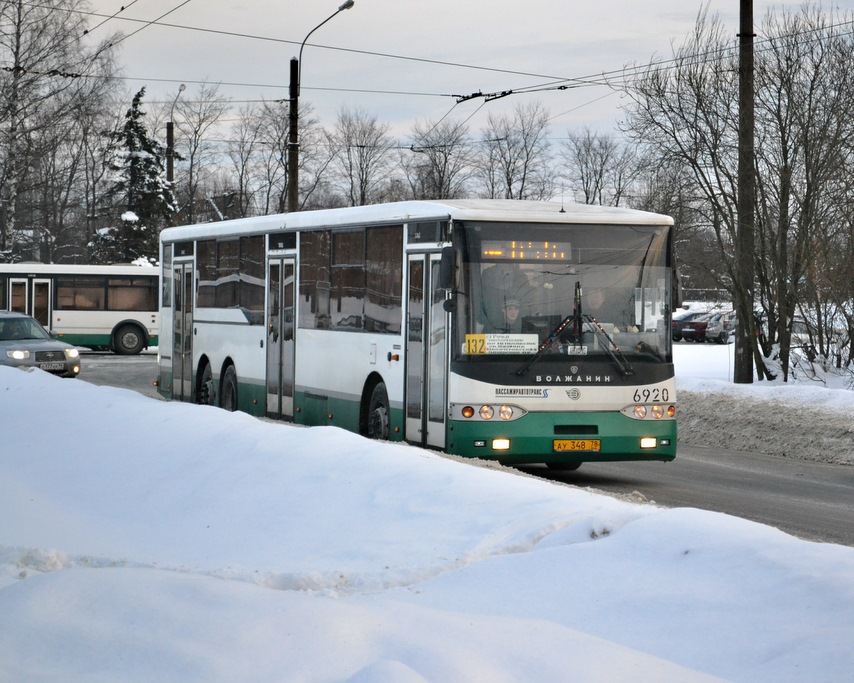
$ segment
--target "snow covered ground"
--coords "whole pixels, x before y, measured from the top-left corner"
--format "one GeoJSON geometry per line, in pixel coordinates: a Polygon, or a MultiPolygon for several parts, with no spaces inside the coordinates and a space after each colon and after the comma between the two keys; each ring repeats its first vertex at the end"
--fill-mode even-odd
{"type": "Polygon", "coordinates": [[[802,361],[793,382],[757,382],[751,385],[731,385],[734,345],[718,346],[703,344],[681,343],[675,345],[674,354],[677,365],[677,382],[679,406],[679,442],[692,445],[731,448],[738,443],[738,450],[759,452],[799,459],[854,465],[854,391],[850,390],[851,375],[824,372],[820,366],[802,361]]]}
{"type": "MultiPolygon", "coordinates": [[[[640,504],[455,460],[407,446],[375,443],[333,428],[298,428],[206,407],[157,401],[132,392],[0,367],[0,682],[213,682],[348,681],[352,682],[681,681],[849,681],[854,666],[854,548],[798,540],[770,527],[715,513],[640,504]]],[[[706,439],[708,405],[721,412],[720,430],[747,430],[744,421],[726,418],[734,405],[766,442],[783,428],[789,440],[825,415],[845,425],[850,452],[854,392],[779,385],[734,386],[726,382],[731,347],[679,344],[676,355],[684,440],[706,439]],[[765,422],[768,406],[810,416],[788,426],[765,422]]]]}

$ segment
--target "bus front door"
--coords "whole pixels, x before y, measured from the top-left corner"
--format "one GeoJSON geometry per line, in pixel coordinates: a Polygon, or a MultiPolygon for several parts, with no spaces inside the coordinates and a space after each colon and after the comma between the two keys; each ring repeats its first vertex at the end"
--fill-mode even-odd
{"type": "Polygon", "coordinates": [[[194,300],[194,275],[192,262],[175,262],[173,270],[173,290],[174,294],[172,359],[173,371],[172,399],[187,401],[192,399],[192,376],[193,370],[192,361],[193,310],[194,300]]]}
{"type": "Polygon", "coordinates": [[[295,307],[295,262],[293,258],[271,258],[268,264],[267,325],[266,402],[266,413],[269,418],[293,420],[294,410],[294,382],[295,354],[294,321],[295,307]]]}
{"type": "Polygon", "coordinates": [[[407,303],[405,408],[406,412],[405,437],[408,442],[426,447],[444,448],[446,444],[447,364],[447,314],[444,309],[445,291],[438,288],[440,254],[411,254],[408,260],[408,288],[407,303]]]}
{"type": "Polygon", "coordinates": [[[10,279],[11,292],[10,301],[10,310],[17,311],[29,315],[35,319],[45,328],[51,330],[52,303],[51,298],[51,280],[35,278],[31,279],[22,278],[18,279],[10,279]]]}

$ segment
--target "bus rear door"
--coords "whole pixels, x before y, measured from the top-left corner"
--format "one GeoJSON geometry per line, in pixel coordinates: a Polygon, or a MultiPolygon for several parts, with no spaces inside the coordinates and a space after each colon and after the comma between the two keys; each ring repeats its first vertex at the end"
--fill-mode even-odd
{"type": "Polygon", "coordinates": [[[295,298],[295,260],[291,258],[271,258],[268,264],[267,321],[267,338],[266,389],[267,403],[266,412],[268,417],[280,419],[293,419],[294,409],[294,378],[295,356],[294,330],[295,298]]]}
{"type": "Polygon", "coordinates": [[[34,318],[44,327],[49,330],[51,329],[52,302],[51,297],[51,280],[38,278],[10,278],[10,310],[16,311],[27,314],[34,318]]]}
{"type": "Polygon", "coordinates": [[[173,269],[173,289],[174,295],[172,361],[173,367],[173,399],[188,401],[193,398],[192,385],[193,361],[192,354],[194,290],[194,274],[192,261],[176,262],[173,269]]]}

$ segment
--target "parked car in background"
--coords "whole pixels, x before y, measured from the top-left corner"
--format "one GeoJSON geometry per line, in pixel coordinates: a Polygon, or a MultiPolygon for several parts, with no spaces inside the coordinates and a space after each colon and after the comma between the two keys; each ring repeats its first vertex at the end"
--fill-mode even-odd
{"type": "Polygon", "coordinates": [[[735,334],[736,317],[734,312],[727,312],[713,315],[708,321],[705,332],[705,341],[723,344],[728,342],[731,336],[735,334]]]}
{"type": "Polygon", "coordinates": [[[682,328],[682,339],[686,341],[700,342],[704,342],[706,338],[706,331],[708,323],[715,314],[705,313],[685,323],[682,328]]]}
{"type": "Polygon", "coordinates": [[[674,313],[672,317],[672,337],[673,341],[679,341],[683,339],[683,330],[685,326],[690,324],[695,320],[706,316],[707,312],[699,311],[681,310],[674,313]]]}
{"type": "Polygon", "coordinates": [[[62,377],[75,377],[79,374],[81,366],[79,352],[74,346],[57,340],[53,337],[33,318],[25,314],[14,312],[0,311],[0,365],[12,366],[25,368],[34,367],[62,377]]]}

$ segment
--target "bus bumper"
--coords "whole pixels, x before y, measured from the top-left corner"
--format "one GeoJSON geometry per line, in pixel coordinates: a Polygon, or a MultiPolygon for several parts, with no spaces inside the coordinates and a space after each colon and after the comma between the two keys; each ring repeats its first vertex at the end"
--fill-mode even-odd
{"type": "Polygon", "coordinates": [[[520,419],[503,423],[479,420],[454,420],[449,423],[448,440],[448,451],[456,455],[494,460],[507,464],[546,463],[569,464],[584,462],[645,460],[668,461],[675,459],[677,435],[676,421],[672,419],[650,420],[636,420],[619,413],[593,412],[589,413],[529,413],[520,419]]]}

